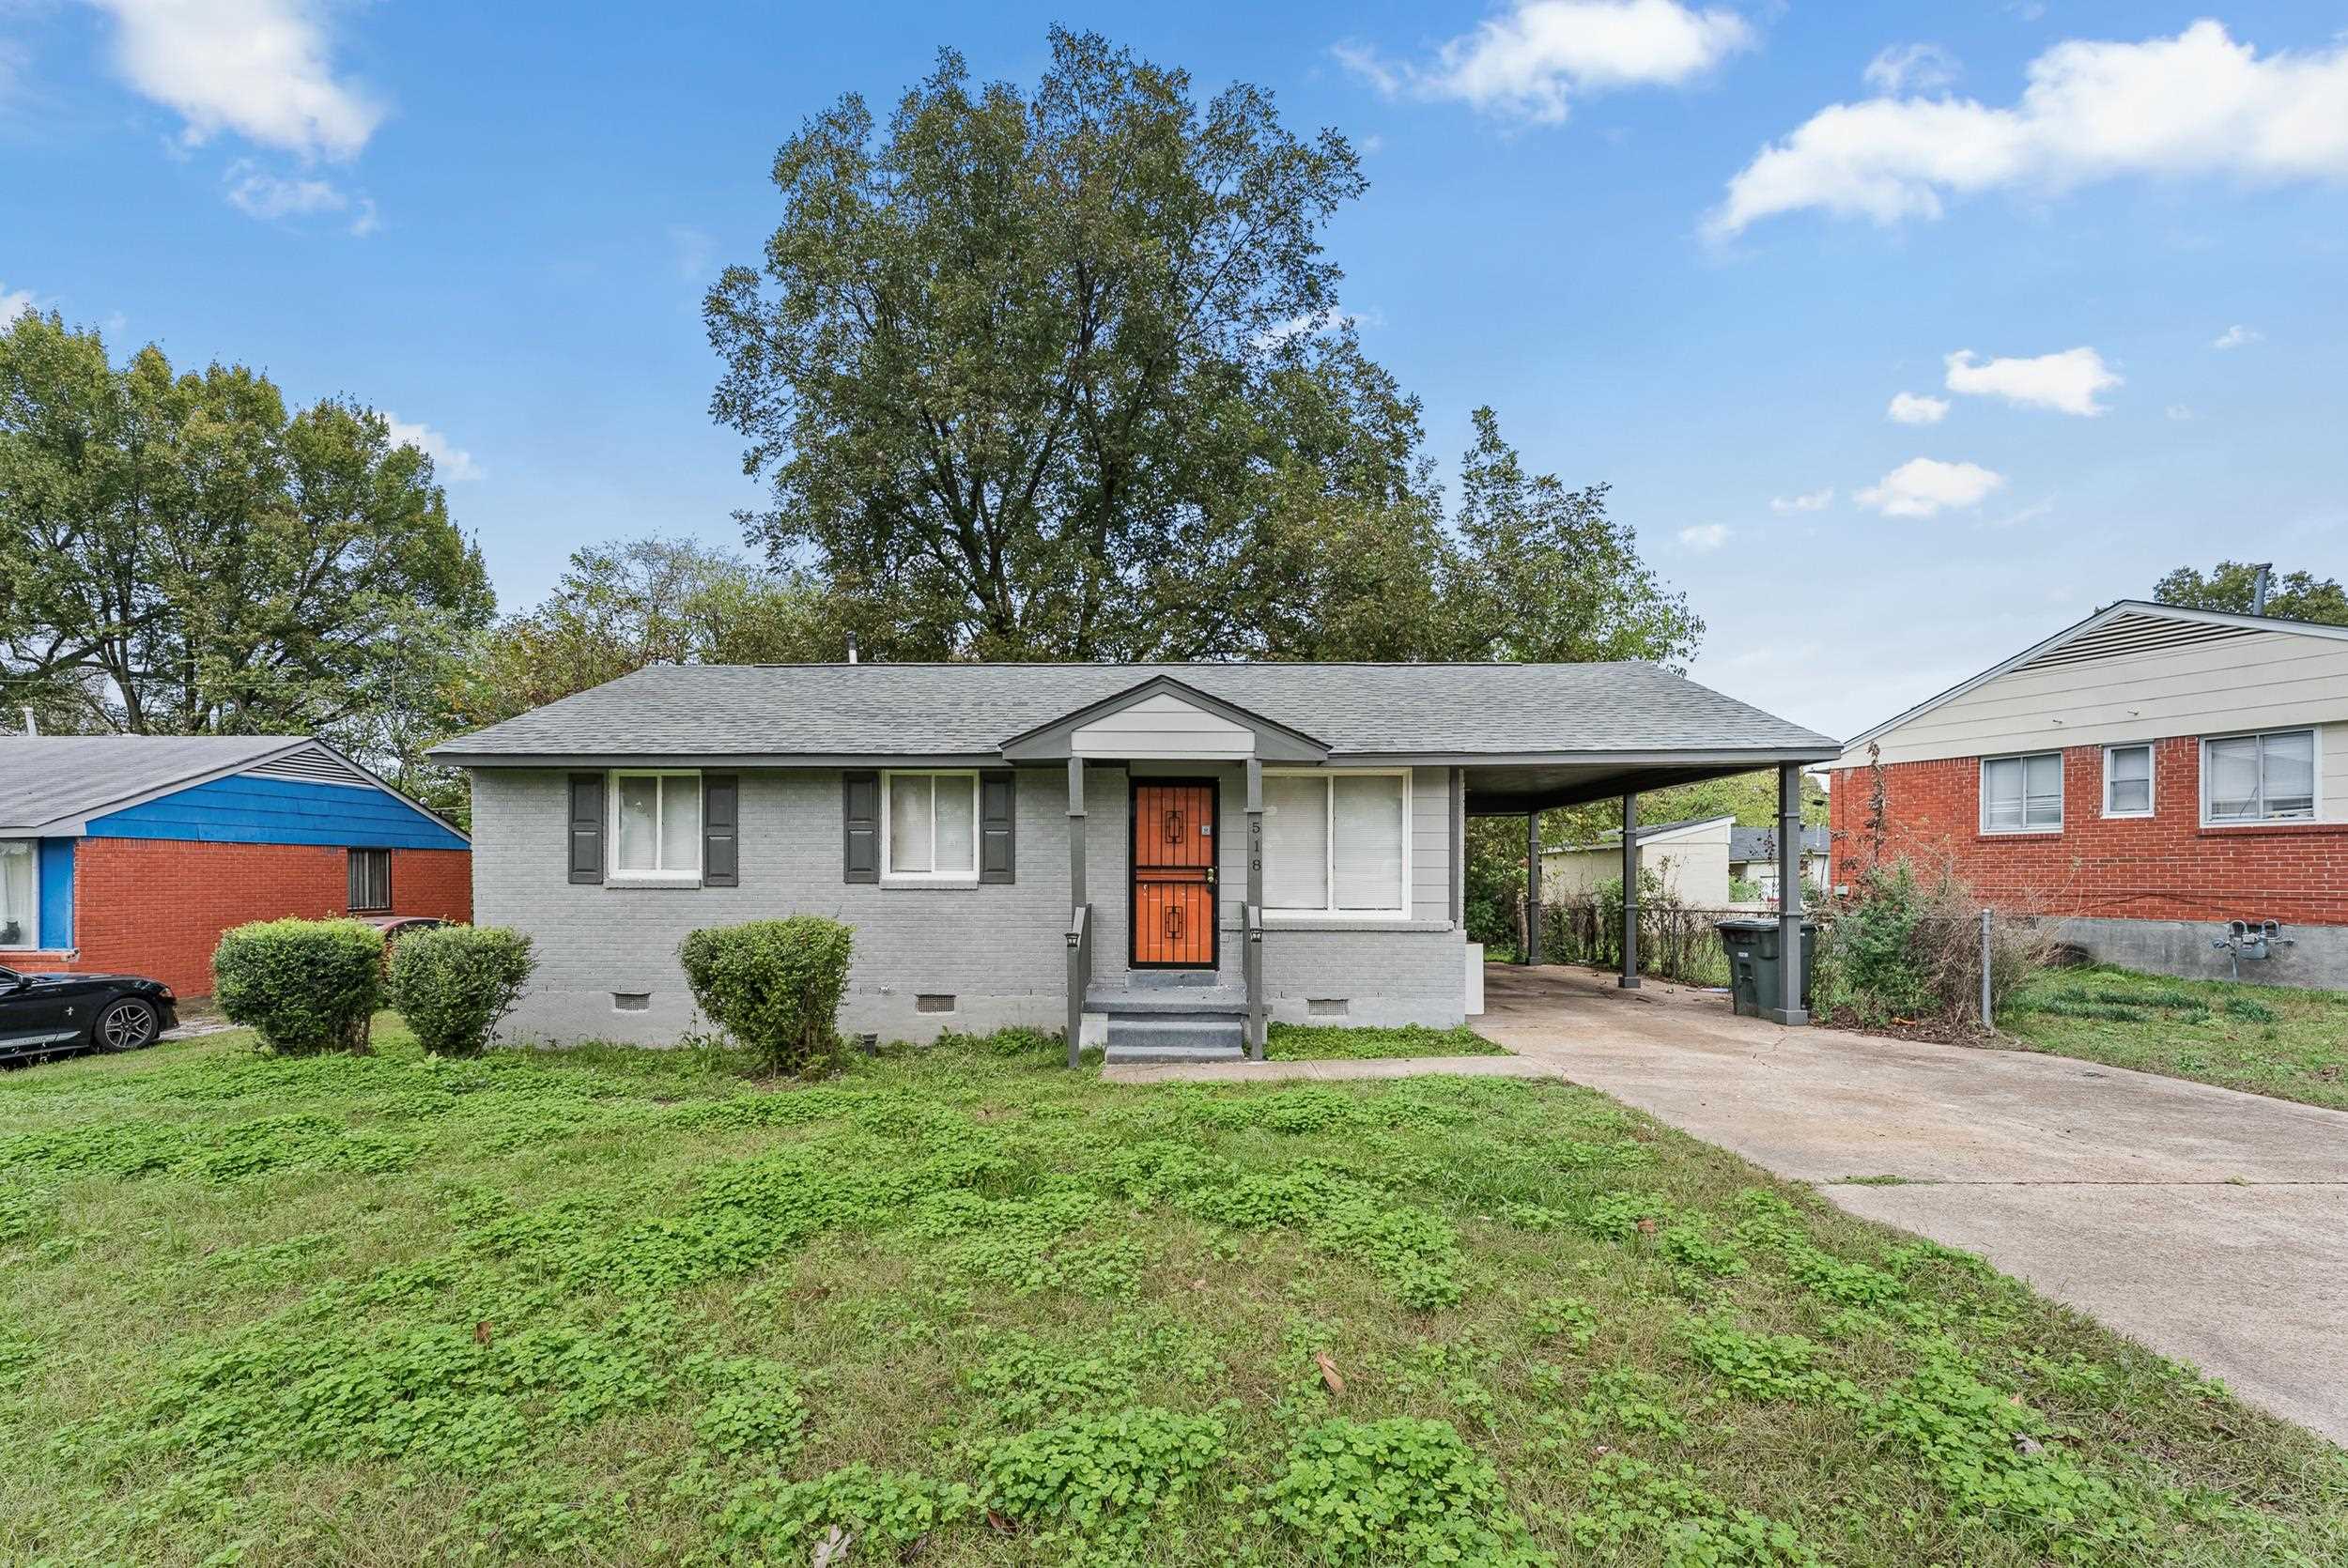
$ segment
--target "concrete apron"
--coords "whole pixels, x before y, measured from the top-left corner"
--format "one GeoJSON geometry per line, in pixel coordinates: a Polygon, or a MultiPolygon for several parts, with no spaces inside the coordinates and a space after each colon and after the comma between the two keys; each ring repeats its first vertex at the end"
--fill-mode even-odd
{"type": "Polygon", "coordinates": [[[1722,996],[1651,981],[1632,992],[1590,971],[1490,965],[1486,1013],[1470,1023],[1495,1041],[1785,1176],[1813,1183],[1846,1210],[1968,1251],[2159,1352],[2195,1364],[2249,1402],[2348,1444],[2348,1115],[2062,1057],[1902,1041],[1822,1029],[1787,1029],[1732,1015],[1722,996]],[[1906,1184],[1855,1187],[1849,1179],[1888,1176],[1906,1184]]]}

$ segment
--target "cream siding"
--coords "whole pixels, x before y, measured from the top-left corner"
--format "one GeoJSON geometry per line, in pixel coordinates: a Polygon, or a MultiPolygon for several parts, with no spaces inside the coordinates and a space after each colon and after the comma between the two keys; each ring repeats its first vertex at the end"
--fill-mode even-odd
{"type": "Polygon", "coordinates": [[[1210,713],[1169,693],[1161,692],[1087,724],[1074,731],[1071,743],[1074,754],[1085,757],[1148,759],[1243,759],[1254,753],[1254,732],[1244,726],[1210,713]]]}
{"type": "MultiPolygon", "coordinates": [[[[1876,738],[1882,762],[1891,763],[2038,751],[2070,746],[2319,726],[2319,782],[2325,819],[2348,821],[2348,640],[2272,630],[2237,638],[2140,653],[2008,672],[1876,738]]],[[[1869,759],[1862,746],[1838,759],[1836,768],[1864,768],[1869,759]]]]}
{"type": "MultiPolygon", "coordinates": [[[[1667,892],[1696,907],[1716,908],[1728,903],[1730,823],[1726,819],[1671,838],[1642,840],[1639,851],[1642,869],[1655,873],[1667,892]]],[[[1620,877],[1621,854],[1619,846],[1545,853],[1542,859],[1544,902],[1590,894],[1601,884],[1620,877]]]]}

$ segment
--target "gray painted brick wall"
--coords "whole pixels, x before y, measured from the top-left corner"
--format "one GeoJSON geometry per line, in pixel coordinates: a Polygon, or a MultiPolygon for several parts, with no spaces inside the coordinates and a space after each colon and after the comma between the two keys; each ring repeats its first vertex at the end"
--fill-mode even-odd
{"type": "MultiPolygon", "coordinates": [[[[1063,1022],[1068,869],[1065,769],[1056,766],[1018,770],[1016,883],[966,888],[909,888],[842,883],[841,775],[829,770],[743,770],[739,887],[659,888],[573,884],[567,880],[564,771],[484,768],[473,775],[474,918],[519,929],[534,937],[540,967],[504,1032],[509,1038],[672,1043],[699,1022],[674,955],[686,933],[702,927],[808,912],[838,918],[856,928],[857,953],[841,1021],[846,1030],[923,1041],[946,1028],[983,1031],[1016,1022],[1057,1031],[1063,1022]],[[918,996],[952,996],[951,1012],[919,1011],[918,996]],[[642,1010],[620,1010],[614,994],[643,995],[642,1010]]],[[[1408,930],[1273,930],[1265,940],[1267,989],[1273,1017],[1302,1022],[1313,999],[1342,1002],[1347,1022],[1460,1023],[1464,1003],[1464,940],[1446,909],[1451,795],[1446,769],[1422,769],[1413,778],[1414,917],[1408,930]]],[[[1127,947],[1127,772],[1097,762],[1087,767],[1088,879],[1096,916],[1095,988],[1122,983],[1127,947]]],[[[1135,771],[1217,777],[1222,786],[1223,983],[1241,985],[1240,913],[1245,886],[1244,771],[1236,766],[1174,765],[1135,771]]]]}

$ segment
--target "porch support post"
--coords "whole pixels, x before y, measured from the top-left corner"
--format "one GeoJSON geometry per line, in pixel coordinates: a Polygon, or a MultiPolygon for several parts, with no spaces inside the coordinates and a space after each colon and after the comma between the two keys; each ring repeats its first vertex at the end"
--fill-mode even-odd
{"type": "Polygon", "coordinates": [[[1262,951],[1263,930],[1262,914],[1263,821],[1262,767],[1260,760],[1251,756],[1245,762],[1246,869],[1243,927],[1243,955],[1246,1007],[1246,1040],[1248,1055],[1255,1061],[1264,1060],[1267,1038],[1262,951]]]}
{"type": "Polygon", "coordinates": [[[1636,836],[1636,792],[1622,796],[1622,882],[1624,890],[1622,915],[1621,970],[1617,982],[1620,989],[1638,989],[1640,985],[1638,948],[1639,916],[1638,889],[1639,853],[1636,836]]]}
{"type": "Polygon", "coordinates": [[[1540,861],[1540,815],[1537,809],[1527,813],[1525,919],[1525,949],[1522,961],[1528,965],[1539,965],[1542,961],[1540,861]]]}
{"type": "Polygon", "coordinates": [[[1790,762],[1780,767],[1780,805],[1778,831],[1780,959],[1781,994],[1775,1007],[1764,1006],[1764,1017],[1784,1025],[1802,1025],[1808,1022],[1802,992],[1802,901],[1800,877],[1802,835],[1800,767],[1790,762]]]}
{"type": "Polygon", "coordinates": [[[1087,885],[1087,823],[1084,759],[1074,754],[1069,758],[1067,776],[1071,915],[1067,934],[1068,961],[1065,1036],[1068,1066],[1073,1069],[1079,1066],[1084,994],[1089,980],[1091,935],[1087,885]]]}

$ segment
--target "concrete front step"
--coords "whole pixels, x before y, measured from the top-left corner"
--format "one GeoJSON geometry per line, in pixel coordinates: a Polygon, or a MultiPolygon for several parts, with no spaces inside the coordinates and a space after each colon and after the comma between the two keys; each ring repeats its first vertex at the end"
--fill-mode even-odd
{"type": "Polygon", "coordinates": [[[1125,991],[1087,992],[1085,1010],[1117,1016],[1144,1016],[1244,1017],[1246,1009],[1244,993],[1217,990],[1167,993],[1138,993],[1125,991]]]}
{"type": "Polygon", "coordinates": [[[1106,1042],[1108,1049],[1216,1049],[1243,1050],[1244,1043],[1244,1022],[1241,1016],[1223,1014],[1197,1014],[1186,1016],[1112,1014],[1107,1019],[1106,1042]]]}
{"type": "Polygon", "coordinates": [[[1113,1067],[1162,1064],[1215,1064],[1244,1062],[1244,1053],[1242,1043],[1236,1040],[1227,1044],[1180,1044],[1152,1041],[1137,1042],[1112,1038],[1104,1053],[1104,1064],[1113,1067]]]}

